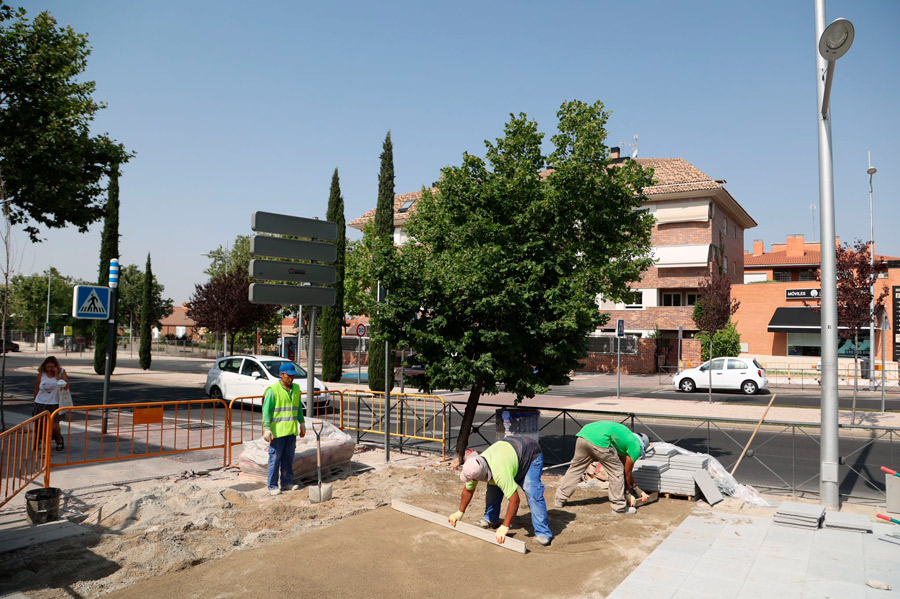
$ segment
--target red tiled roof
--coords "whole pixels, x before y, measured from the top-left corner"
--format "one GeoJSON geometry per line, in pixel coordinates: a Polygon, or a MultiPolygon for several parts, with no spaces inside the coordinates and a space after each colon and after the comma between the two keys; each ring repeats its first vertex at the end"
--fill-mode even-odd
{"type": "MultiPolygon", "coordinates": [[[[417,202],[422,196],[423,192],[419,191],[396,195],[394,198],[394,221],[404,221],[408,219],[411,213],[415,210],[417,202]],[[406,202],[412,200],[414,202],[406,212],[400,213],[398,211],[406,202]]],[[[349,222],[349,226],[361,228],[365,224],[374,219],[376,209],[373,208],[361,216],[349,222]]],[[[438,188],[431,188],[431,192],[435,192],[438,188]]]]}
{"type": "MultiPolygon", "coordinates": [[[[744,266],[745,270],[749,268],[787,265],[794,266],[820,266],[821,256],[820,251],[814,250],[807,250],[801,255],[788,256],[786,251],[764,253],[757,256],[747,253],[744,254],[744,266]]],[[[875,254],[876,260],[895,260],[898,258],[875,254]]]]}
{"type": "Polygon", "coordinates": [[[184,306],[174,306],[172,314],[161,320],[161,326],[181,326],[192,327],[196,325],[195,321],[188,317],[186,313],[187,308],[184,306]]]}

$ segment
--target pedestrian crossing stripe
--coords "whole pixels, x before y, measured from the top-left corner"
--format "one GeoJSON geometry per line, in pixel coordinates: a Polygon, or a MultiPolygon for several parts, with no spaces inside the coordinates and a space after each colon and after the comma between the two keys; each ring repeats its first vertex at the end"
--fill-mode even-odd
{"type": "Polygon", "coordinates": [[[106,310],[95,290],[92,289],[85,301],[77,312],[89,314],[105,314],[106,310]]]}

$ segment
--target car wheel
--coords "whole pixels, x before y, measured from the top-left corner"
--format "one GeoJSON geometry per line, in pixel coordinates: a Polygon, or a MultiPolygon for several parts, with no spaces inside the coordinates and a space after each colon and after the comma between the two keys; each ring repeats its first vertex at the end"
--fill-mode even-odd
{"type": "Polygon", "coordinates": [[[696,389],[695,382],[691,379],[687,378],[681,381],[679,385],[680,390],[687,393],[693,393],[696,389]]]}
{"type": "Polygon", "coordinates": [[[223,397],[221,390],[218,386],[214,386],[210,388],[209,395],[210,399],[222,399],[223,397]]]}
{"type": "Polygon", "coordinates": [[[744,394],[749,395],[753,395],[757,393],[758,389],[758,385],[754,381],[748,380],[743,382],[741,388],[744,394]]]}

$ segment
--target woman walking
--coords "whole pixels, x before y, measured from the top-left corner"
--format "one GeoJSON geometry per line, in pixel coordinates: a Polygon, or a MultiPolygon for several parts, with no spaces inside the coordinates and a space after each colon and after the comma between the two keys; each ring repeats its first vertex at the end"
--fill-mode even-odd
{"type": "MultiPolygon", "coordinates": [[[[59,406],[60,389],[69,389],[69,378],[55,356],[48,356],[38,368],[38,375],[35,383],[33,415],[36,416],[43,412],[54,412],[59,406]]],[[[60,427],[59,415],[52,421],[52,435],[55,442],[57,451],[62,451],[64,447],[64,442],[60,427]]]]}

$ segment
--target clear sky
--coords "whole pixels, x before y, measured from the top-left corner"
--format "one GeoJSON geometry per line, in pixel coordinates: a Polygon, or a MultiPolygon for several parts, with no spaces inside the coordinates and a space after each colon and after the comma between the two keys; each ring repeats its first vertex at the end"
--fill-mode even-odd
{"type": "MultiPolygon", "coordinates": [[[[818,241],[818,179],[814,5],[812,0],[724,2],[720,0],[539,2],[235,1],[7,0],[34,13],[49,9],[58,21],[88,34],[93,50],[86,75],[97,82],[96,97],[109,105],[96,119],[95,133],[107,132],[137,154],[121,176],[120,260],[142,268],[150,251],[154,272],[176,304],[187,301],[209,262],[201,254],[250,232],[250,214],[257,210],[324,218],[333,168],[339,169],[348,222],[375,206],[381,144],[389,129],[394,143],[396,194],[414,191],[438,178],[440,167],[459,163],[463,151],[484,155],[483,140],[497,138],[510,112],[526,112],[549,136],[555,130],[557,108],[564,100],[602,101],[610,111],[609,146],[637,139],[640,157],[683,157],[714,179],[727,179],[726,188],[760,225],[744,234],[747,249],[755,238],[770,244],[796,232],[818,241]]],[[[900,256],[900,30],[900,3],[896,0],[829,0],[827,21],[847,17],[857,28],[853,48],[837,62],[832,98],[837,233],[844,241],[869,238],[867,150],[875,167],[875,236],[879,252],[900,256]]],[[[46,231],[46,242],[32,245],[22,233],[16,236],[18,273],[43,272],[50,264],[67,275],[96,280],[102,223],[83,236],[73,229],[46,231]]]]}

